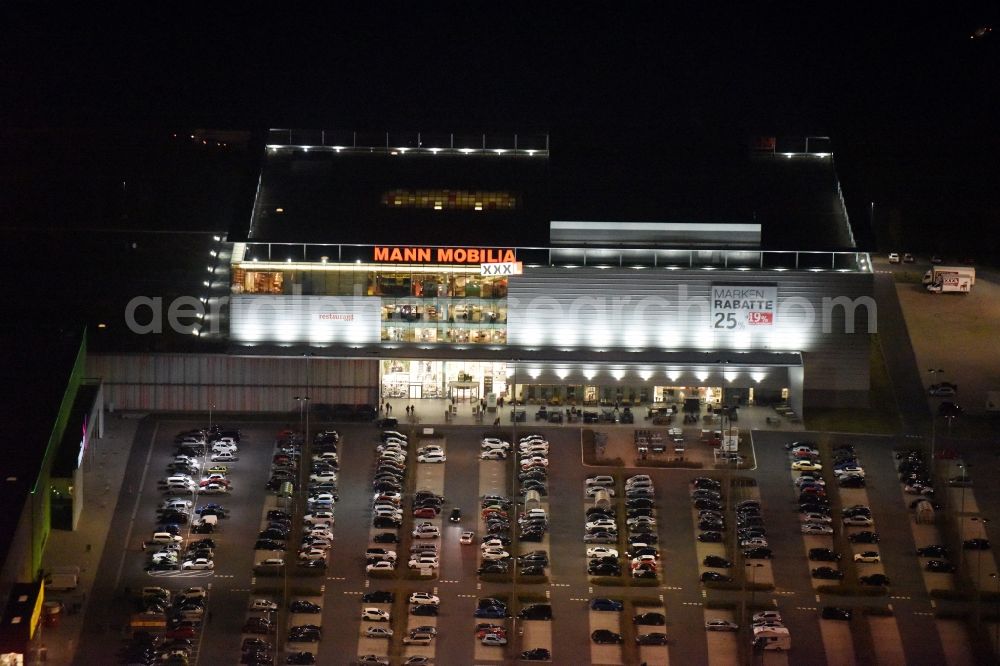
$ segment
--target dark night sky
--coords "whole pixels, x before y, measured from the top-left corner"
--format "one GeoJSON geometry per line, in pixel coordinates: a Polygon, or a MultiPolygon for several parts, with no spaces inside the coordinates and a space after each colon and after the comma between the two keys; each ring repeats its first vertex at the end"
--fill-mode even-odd
{"type": "Polygon", "coordinates": [[[857,201],[877,199],[887,207],[904,206],[909,196],[927,195],[929,181],[940,184],[937,201],[986,201],[995,188],[998,96],[998,33],[973,41],[971,32],[1000,18],[996,3],[872,9],[865,3],[837,3],[824,10],[767,2],[731,9],[676,9],[673,3],[644,3],[641,11],[574,3],[558,11],[508,3],[487,12],[473,11],[468,2],[415,11],[381,4],[378,11],[253,15],[243,11],[98,15],[94,12],[42,12],[5,7],[0,76],[0,120],[7,129],[85,128],[142,130],[183,127],[260,128],[279,126],[410,130],[549,131],[556,141],[586,142],[603,135],[658,151],[679,136],[832,135],[845,190],[857,201]]]}

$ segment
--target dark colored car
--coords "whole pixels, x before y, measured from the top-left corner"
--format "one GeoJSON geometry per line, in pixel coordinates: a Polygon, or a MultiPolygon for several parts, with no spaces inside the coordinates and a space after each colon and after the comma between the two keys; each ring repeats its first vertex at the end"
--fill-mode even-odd
{"type": "Polygon", "coordinates": [[[862,488],[866,486],[865,478],[855,474],[842,475],[838,480],[838,486],[845,488],[862,488]]]}
{"type": "Polygon", "coordinates": [[[653,499],[642,497],[626,500],[626,508],[630,509],[637,508],[654,508],[654,503],[653,499]]]}
{"type": "Polygon", "coordinates": [[[728,568],[732,567],[732,562],[725,558],[717,555],[708,555],[703,560],[703,565],[708,567],[723,568],[728,568]]]}
{"type": "Polygon", "coordinates": [[[697,539],[702,542],[706,542],[713,543],[722,542],[724,537],[722,533],[717,531],[704,531],[698,535],[697,539]]]}
{"type": "Polygon", "coordinates": [[[965,540],[962,545],[964,550],[987,550],[991,547],[988,539],[982,538],[975,538],[973,539],[965,540]]]}
{"type": "Polygon", "coordinates": [[[362,603],[393,603],[394,599],[394,593],[390,591],[380,590],[365,593],[362,597],[362,603]]]}
{"type": "Polygon", "coordinates": [[[623,642],[621,635],[612,631],[605,629],[599,629],[592,632],[591,636],[593,643],[604,644],[614,644],[623,642]]]}
{"type": "Polygon", "coordinates": [[[811,573],[813,578],[824,579],[840,580],[844,578],[844,573],[831,567],[824,566],[812,569],[811,573]]]}
{"type": "Polygon", "coordinates": [[[477,574],[481,575],[484,574],[504,574],[509,571],[509,567],[505,564],[501,562],[486,562],[477,569],[477,574]]]}
{"type": "Polygon", "coordinates": [[[743,551],[743,555],[745,559],[771,559],[773,556],[772,550],[767,547],[753,547],[755,548],[750,548],[743,551]]]}
{"type": "Polygon", "coordinates": [[[294,613],[308,613],[312,614],[321,612],[322,608],[321,606],[308,601],[300,600],[291,602],[289,606],[289,610],[294,613]]]}
{"type": "Polygon", "coordinates": [[[396,520],[389,516],[377,516],[373,518],[373,527],[380,529],[397,528],[401,526],[401,521],[396,520]]]}
{"type": "Polygon", "coordinates": [[[808,552],[808,558],[813,561],[839,561],[843,557],[839,554],[828,548],[811,548],[808,552]]]}
{"type": "Polygon", "coordinates": [[[918,556],[929,557],[947,557],[949,554],[949,549],[945,546],[936,544],[920,548],[918,548],[916,552],[918,556]]]}
{"type": "Polygon", "coordinates": [[[879,543],[879,538],[878,533],[866,530],[848,535],[848,539],[852,542],[857,543],[879,543]]]}
{"type": "Polygon", "coordinates": [[[541,542],[544,536],[544,530],[537,529],[536,529],[522,531],[519,537],[521,541],[541,542]]]}
{"type": "Polygon", "coordinates": [[[665,618],[664,614],[656,612],[649,612],[633,616],[633,623],[638,625],[665,626],[665,618]]]}
{"type": "Polygon", "coordinates": [[[260,539],[255,542],[254,550],[281,551],[287,550],[285,544],[283,543],[268,539],[260,539]]]}
{"type": "Polygon", "coordinates": [[[411,615],[418,616],[437,616],[439,611],[439,607],[429,604],[417,604],[419,605],[412,606],[410,611],[411,615]]]}
{"type": "Polygon", "coordinates": [[[693,504],[695,509],[701,510],[706,509],[719,511],[723,510],[723,506],[721,502],[709,499],[696,499],[693,504]]]}
{"type": "Polygon", "coordinates": [[[823,619],[827,619],[849,621],[852,616],[852,611],[849,609],[827,606],[822,609],[821,615],[823,619]]]}
{"type": "Polygon", "coordinates": [[[301,651],[289,654],[286,659],[286,664],[307,665],[316,664],[315,656],[310,652],[301,651]]]}
{"type": "Polygon", "coordinates": [[[477,608],[474,613],[474,617],[485,618],[504,618],[508,616],[506,607],[494,606],[482,608],[477,608]]]}
{"type": "Polygon", "coordinates": [[[703,572],[700,577],[700,581],[703,583],[712,582],[731,582],[734,580],[730,577],[713,571],[703,572]]]}
{"type": "Polygon", "coordinates": [[[399,539],[397,535],[391,532],[384,532],[376,535],[371,539],[375,543],[398,543],[399,539]]]}
{"type": "Polygon", "coordinates": [[[590,609],[597,611],[619,611],[623,610],[624,606],[622,601],[605,598],[594,598],[590,604],[590,609]]]}
{"type": "Polygon", "coordinates": [[[651,633],[640,634],[635,637],[636,644],[641,645],[666,645],[668,641],[665,633],[659,632],[653,632],[651,633]]]}
{"type": "Polygon", "coordinates": [[[946,561],[940,560],[931,560],[926,563],[925,569],[930,572],[949,573],[955,573],[957,569],[956,565],[946,561]]]}
{"type": "Polygon", "coordinates": [[[460,522],[462,517],[462,512],[460,508],[456,507],[453,508],[449,517],[449,521],[454,523],[455,522],[460,522]]]}
{"type": "Polygon", "coordinates": [[[534,649],[523,651],[520,656],[521,660],[530,661],[547,661],[551,660],[551,652],[545,648],[534,648],[534,649]]]}
{"type": "Polygon", "coordinates": [[[277,528],[269,528],[259,532],[258,539],[265,540],[280,540],[282,541],[287,540],[288,535],[288,531],[277,528]]]}
{"type": "Polygon", "coordinates": [[[885,575],[879,573],[866,576],[861,576],[859,579],[860,584],[864,585],[883,586],[888,586],[890,583],[890,579],[885,575]]]}
{"type": "Polygon", "coordinates": [[[621,566],[614,564],[606,563],[604,564],[600,564],[588,566],[588,574],[598,576],[617,576],[621,574],[621,566]]]}
{"type": "Polygon", "coordinates": [[[724,521],[705,520],[701,520],[698,525],[698,529],[704,531],[717,531],[725,529],[724,521]]]}
{"type": "Polygon", "coordinates": [[[532,604],[522,609],[518,614],[519,618],[531,620],[552,620],[552,609],[550,604],[532,604]]]}
{"type": "Polygon", "coordinates": [[[642,534],[630,535],[627,540],[630,546],[639,543],[650,545],[656,544],[658,541],[658,536],[654,533],[646,533],[642,534]]]}

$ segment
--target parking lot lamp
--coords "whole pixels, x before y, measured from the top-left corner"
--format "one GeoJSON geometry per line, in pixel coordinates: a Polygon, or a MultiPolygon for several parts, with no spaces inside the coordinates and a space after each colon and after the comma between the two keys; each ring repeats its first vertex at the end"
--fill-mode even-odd
{"type": "MultiPolygon", "coordinates": [[[[932,409],[931,416],[932,426],[931,449],[931,460],[930,462],[932,479],[935,471],[936,427],[936,412],[932,409]]],[[[928,368],[928,372],[931,376],[931,384],[934,384],[936,375],[945,373],[943,369],[928,368]]]]}
{"type": "Polygon", "coordinates": [[[995,610],[995,615],[993,619],[994,623],[994,643],[993,647],[994,651],[1000,653],[1000,576],[996,573],[990,573],[989,576],[994,580],[994,601],[996,605],[995,610]]]}
{"type": "MultiPolygon", "coordinates": [[[[980,606],[981,598],[980,589],[981,563],[983,548],[976,548],[977,560],[976,576],[974,580],[975,604],[975,623],[978,628],[981,622],[981,611],[980,606]]],[[[987,526],[991,519],[981,517],[972,517],[971,521],[982,522],[984,538],[988,538],[986,531],[987,526]]],[[[963,553],[965,549],[963,543],[963,553]]]]}
{"type": "Polygon", "coordinates": [[[208,421],[208,428],[210,432],[212,428],[212,421],[213,411],[215,407],[215,405],[211,403],[209,403],[209,408],[208,412],[209,416],[208,421]]]}

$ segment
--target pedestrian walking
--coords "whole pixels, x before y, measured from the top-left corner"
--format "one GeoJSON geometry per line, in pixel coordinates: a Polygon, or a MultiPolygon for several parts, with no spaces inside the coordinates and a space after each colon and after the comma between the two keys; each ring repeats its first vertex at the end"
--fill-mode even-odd
{"type": "Polygon", "coordinates": [[[391,415],[392,408],[390,403],[386,402],[385,404],[386,414],[387,416],[391,415]]]}

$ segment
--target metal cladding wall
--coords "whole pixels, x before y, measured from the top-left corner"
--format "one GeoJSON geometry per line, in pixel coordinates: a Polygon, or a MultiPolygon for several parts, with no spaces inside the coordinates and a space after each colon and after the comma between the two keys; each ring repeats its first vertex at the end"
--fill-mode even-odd
{"type": "Polygon", "coordinates": [[[566,268],[527,268],[524,275],[511,279],[508,296],[508,337],[511,345],[579,348],[584,361],[588,349],[624,348],[629,349],[758,350],[802,352],[805,369],[804,386],[807,404],[811,393],[829,398],[832,391],[841,394],[841,404],[856,404],[867,395],[870,383],[870,337],[875,325],[872,275],[867,273],[792,271],[757,271],[566,268]],[[712,285],[776,286],[777,300],[773,323],[733,331],[716,328],[710,300],[712,285]],[[847,310],[854,312],[854,334],[846,326],[847,310]],[[847,300],[847,308],[837,305],[835,299],[847,300]]]}
{"type": "Polygon", "coordinates": [[[309,395],[312,404],[376,404],[378,400],[378,364],[377,360],[351,359],[265,357],[201,354],[89,354],[86,372],[91,376],[104,378],[105,403],[118,409],[152,410],[207,411],[211,404],[218,411],[292,411],[298,409],[294,396],[309,395]]]}
{"type": "Polygon", "coordinates": [[[371,297],[280,295],[233,295],[230,302],[230,337],[232,341],[243,343],[271,342],[286,343],[305,343],[316,345],[335,343],[377,343],[380,338],[380,299],[371,297]]]}

